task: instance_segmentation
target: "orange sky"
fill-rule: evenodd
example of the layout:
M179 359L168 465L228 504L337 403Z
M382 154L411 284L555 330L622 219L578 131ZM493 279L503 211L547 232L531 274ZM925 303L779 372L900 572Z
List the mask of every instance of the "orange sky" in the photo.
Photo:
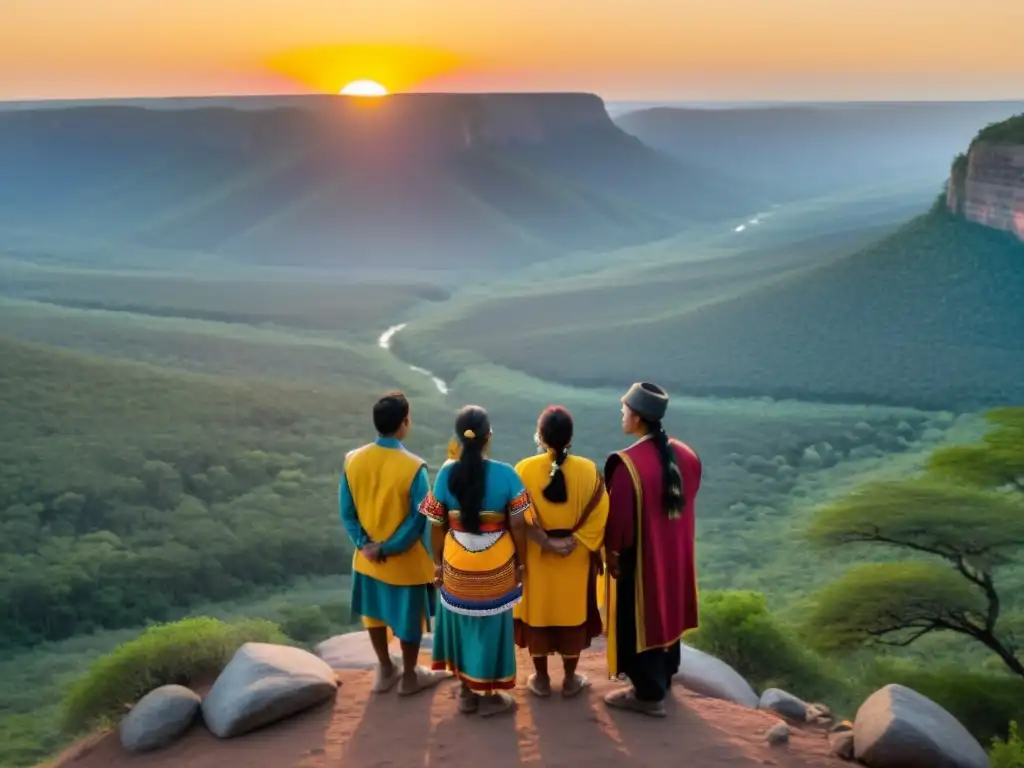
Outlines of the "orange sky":
M0 99L70 98L336 91L350 79L374 78L393 90L586 90L611 99L742 99L1024 98L1024 0L625 0L223 0L0 0Z

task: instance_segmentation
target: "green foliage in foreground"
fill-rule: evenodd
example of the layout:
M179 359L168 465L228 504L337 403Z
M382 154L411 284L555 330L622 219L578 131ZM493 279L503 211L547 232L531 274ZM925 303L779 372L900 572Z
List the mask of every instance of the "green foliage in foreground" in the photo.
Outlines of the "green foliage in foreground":
M1024 408L1001 408L989 412L986 417L995 426L978 445L955 446L936 451L931 458L929 466L934 473L948 477L953 480L984 488L1014 488L1024 494Z
M951 632L969 638L997 655L1011 672L1024 678L1024 668L1014 631L1001 618L1010 596L999 594L996 576L999 568L1011 563L1024 546L1024 504L1019 493L993 491L926 478L870 484L820 512L808 531L812 542L829 549L859 544L873 545L931 561L860 565L820 592L808 622L815 630L820 646L833 649L850 648L868 643L907 646L926 635L937 632ZM1004 479L1007 466L1006 435L1014 432L1015 427L1005 427L974 453L976 467L965 465L961 449L949 449L933 463L933 474L950 467L956 480L970 475L985 486ZM1015 425L1024 417L1022 409L1005 409L996 417Z
M961 623L983 614L984 600L973 591L968 583L949 568L927 562L897 562L860 565L850 570L845 576L822 589L817 595L816 604L807 621L808 634L813 629L817 647L826 650L848 650L870 642L900 646L908 645L928 632L944 627L941 623L944 616Z
M63 703L62 726L68 733L76 733L96 724L118 718L124 714L126 705L130 705L154 688L168 684L188 685L198 680L215 676L244 642L265 642L285 644L289 641L277 625L267 621L253 620L232 624L209 618L192 618L175 623L150 627L138 637L98 660L84 677L71 687Z
M821 658L804 647L795 635L781 625L770 613L764 595L750 591L713 591L701 593L700 627L687 633L684 642L726 662L746 678L757 691L777 687L796 692L803 698L812 700L835 701L836 696L845 700L849 683L836 676Z
M1024 768L1024 741L1019 734L1017 722L1013 721L1010 725L1009 732L1006 739L994 738L990 752L991 768Z

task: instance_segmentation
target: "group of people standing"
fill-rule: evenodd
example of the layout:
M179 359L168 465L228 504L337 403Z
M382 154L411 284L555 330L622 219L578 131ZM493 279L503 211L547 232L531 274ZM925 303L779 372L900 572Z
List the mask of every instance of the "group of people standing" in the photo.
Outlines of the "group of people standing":
M668 436L661 424L668 405L668 393L651 382L634 384L622 398L622 427L636 442L608 458L602 470L592 461L572 453L573 421L567 409L553 405L540 414L535 437L539 452L513 466L489 458L492 431L486 410L470 404L459 411L447 458L430 487L425 462L402 446L412 424L409 402L399 391L385 394L372 409L378 439L346 455L339 488L340 519L355 547L351 608L366 628L379 661L373 690L410 696L454 675L461 682L460 711L487 716L512 711L516 673L516 646L527 650L535 667L527 682L530 693L543 698L553 694L548 658L556 654L562 661L561 696L577 697L591 682L576 670L580 655L598 635L606 635L609 677L628 679L630 685L605 696L606 705L657 717L665 716L665 699L679 664L682 633L697 626L697 596L694 551L694 503L701 479L701 462L692 448ZM417 665L422 636L433 627L432 670ZM389 653L391 635L400 639L401 659Z

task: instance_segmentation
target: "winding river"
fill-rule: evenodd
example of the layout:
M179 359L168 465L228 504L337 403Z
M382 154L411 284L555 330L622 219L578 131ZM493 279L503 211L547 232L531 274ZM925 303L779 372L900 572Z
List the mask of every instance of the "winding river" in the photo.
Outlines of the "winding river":
M378 338L378 346L394 354L391 348L391 344L395 335L407 327L407 323L400 323L387 328ZM446 381L426 369L413 365L407 365L410 370L430 378L439 392L443 395L449 395L449 387ZM771 215L771 211L757 214L743 223L733 228L733 232L738 233L744 232L750 226L756 226ZM771 208L778 208L776 204Z
M391 351L391 343L395 335L407 326L406 322L389 327L378 337L378 346L386 350ZM441 378L436 376L430 371L420 367L412 365L408 365L409 369L415 372L430 378L439 392L443 395L449 395L449 388L446 382Z

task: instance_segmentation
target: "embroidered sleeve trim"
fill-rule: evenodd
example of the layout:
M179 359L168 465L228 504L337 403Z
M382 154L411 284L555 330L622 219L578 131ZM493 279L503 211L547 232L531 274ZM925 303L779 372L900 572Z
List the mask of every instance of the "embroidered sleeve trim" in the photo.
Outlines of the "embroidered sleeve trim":
M520 515L532 507L532 502L527 491L524 489L511 500L508 505L509 514L512 516Z
M432 524L439 525L445 523L447 519L447 509L441 502L436 499L432 492L428 492L419 506L419 512L425 516Z

